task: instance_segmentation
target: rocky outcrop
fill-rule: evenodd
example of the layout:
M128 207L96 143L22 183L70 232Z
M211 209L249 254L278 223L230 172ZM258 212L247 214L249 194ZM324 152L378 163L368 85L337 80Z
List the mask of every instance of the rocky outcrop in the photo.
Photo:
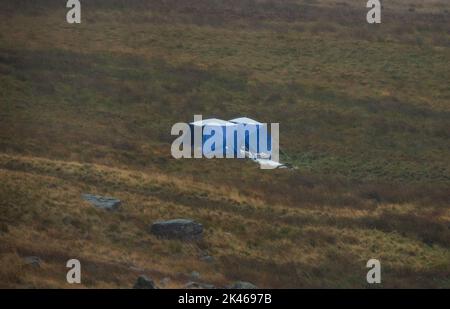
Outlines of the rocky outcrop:
M158 221L153 223L150 227L150 233L151 233L159 237L171 239L194 240L200 239L202 237L203 229L203 225L193 220L187 219L172 219L174 220L162 221Z

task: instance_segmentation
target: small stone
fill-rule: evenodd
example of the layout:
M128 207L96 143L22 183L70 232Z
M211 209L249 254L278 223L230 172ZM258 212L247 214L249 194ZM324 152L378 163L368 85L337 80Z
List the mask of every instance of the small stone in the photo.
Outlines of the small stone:
M157 289L157 288L154 283L151 279L144 275L140 275L135 283L133 287L135 289Z
M165 287L166 286L170 283L170 278L166 277L164 278L160 281L161 286Z
M142 272L145 270L141 268L134 265L132 265L128 267L130 268L130 269L137 272Z
M29 257L25 257L24 260L25 264L28 265L35 267L40 267L41 263L41 259L39 257L35 256L27 256Z
M208 255L200 257L200 260L208 263L212 263L214 260L215 259L211 256Z
M201 288L199 283L195 282L188 282L184 287L188 289L197 289Z
M242 281L239 281L235 282L227 288L232 289L257 289L257 286L249 282Z
M190 289L215 289L216 287L214 285L205 283L201 283L192 281L190 282L188 282L185 286L185 288Z
M196 271L192 271L190 274L190 278L194 280L198 280L200 277L200 273Z

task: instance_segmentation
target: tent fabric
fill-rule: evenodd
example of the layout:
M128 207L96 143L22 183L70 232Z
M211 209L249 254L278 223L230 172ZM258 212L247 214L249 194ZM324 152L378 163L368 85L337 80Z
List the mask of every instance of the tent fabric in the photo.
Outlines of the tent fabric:
M207 154L219 157L227 157L228 154L233 154L233 157L237 157L238 152L242 158L246 157L259 164L261 168L287 168L286 165L272 160L272 136L267 130L267 125L253 119L246 117L239 117L227 121L215 118L204 119L189 123L191 130L191 137L192 145L194 145L194 132L196 127L201 128L202 142L201 146L203 155ZM217 135L211 149L205 146L209 139ZM250 144L250 137L255 138L256 145ZM215 145L217 137L220 140L222 145ZM265 129L267 140L262 140ZM245 135L238 134L244 129ZM227 142L232 146L227 148Z
M221 156L225 157L229 153L236 153L237 149L237 132L235 135L237 124L227 121L215 118L208 119L203 119L199 121L193 122L189 124L191 128L192 143L194 143L194 127L200 127L202 131L202 153L205 154L217 156ZM222 145L215 145L215 142L210 149L205 149L205 143L212 137L217 134L219 139L222 141ZM230 150L227 146L227 138L231 138L234 134L234 146ZM211 131L212 134L205 133L205 129L207 131ZM227 130L232 134L227 136Z
M228 153L237 158L237 153L248 152L248 157L263 158L268 160L271 156L271 135L267 132L267 141L261 140L263 134L262 130L267 128L266 124L247 117L239 117L228 121L215 118L204 119L190 123L192 144L194 145L194 127L200 127L202 131L202 154L209 155L226 157ZM218 139L222 142L222 146L213 144L210 150L205 145L209 139L218 134ZM239 133L241 129L245 129L245 133L242 138ZM232 146L227 148L227 141ZM253 143L249 142L254 138Z
M211 126L236 126L236 124L232 122L219 119L215 118L211 118L207 119L203 119L199 121L192 122L190 123L191 125L200 126L210 125Z
M239 147L243 147L247 151L254 154L260 154L262 151L261 147L262 143L262 136L261 129L266 125L260 122L250 118L246 117L238 117L229 121L241 126L245 126L246 131L245 133L244 140L238 142ZM270 150L268 154L270 157L271 151L271 136L267 131L267 146L266 148ZM256 142L256 145L251 145L250 141L250 137L255 138Z
M280 168L287 168L286 165L278 162L267 159L256 159L253 161L259 164L261 168L269 169Z
M236 118L228 121L230 122L238 124L244 124L259 125L263 125L263 124L257 121L247 117L239 117L241 118Z

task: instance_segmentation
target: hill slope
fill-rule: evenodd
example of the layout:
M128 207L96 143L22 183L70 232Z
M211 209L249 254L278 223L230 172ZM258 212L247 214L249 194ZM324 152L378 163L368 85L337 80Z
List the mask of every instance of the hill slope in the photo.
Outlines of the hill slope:
M269 0L219 1L95 0L83 3L81 25L68 25L65 20L66 10L59 1L46 0L37 2L16 1L1 5L0 20L0 279L1 287L67 287L65 262L70 258L79 258L83 266L83 287L131 287L139 273L146 273L156 280L171 278L166 287L183 287L194 270L201 274L200 280L222 287L236 280L250 281L261 287L365 287L366 261L373 257L382 260L383 287L450 287L450 214L448 189L450 185L450 95L449 6L447 1L390 1L383 6L383 24L375 26L364 23L366 8L357 1L275 1ZM280 141L286 160L297 166L298 170L261 171L252 162L233 160L174 160L170 154L170 128L176 122L190 122L194 114L225 119L246 115L264 122L280 122ZM196 219L205 226L205 238L197 243L158 239L148 233L148 225L155 220L183 217ZM81 199L83 193L115 196L124 202L118 212L105 212L94 208ZM25 265L22 258L33 255L43 259L40 269ZM210 264L200 258L207 253L215 260Z

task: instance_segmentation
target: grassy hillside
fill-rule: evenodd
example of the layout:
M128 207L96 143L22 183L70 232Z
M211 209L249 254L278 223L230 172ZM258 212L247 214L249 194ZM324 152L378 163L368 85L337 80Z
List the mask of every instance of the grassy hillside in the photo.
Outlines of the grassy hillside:
M221 286L243 279L262 287L365 287L366 261L373 257L382 261L383 287L450 287L450 67L450 6L445 0L421 1L391 1L384 3L382 25L367 25L365 1L299 0L183 1L177 0L83 1L81 25L67 25L65 2L48 0L39 2L13 1L1 5L0 25L0 287L74 287L66 283L66 260L77 257L82 262L83 287L131 287L138 274L147 273L156 281L169 276L169 287L181 287L189 281L189 272L199 271L202 281ZM191 122L194 114L229 119L243 115L267 122L280 122L280 145L285 154L281 158L297 166L297 170L263 171L250 162L231 160L174 160L170 154L170 127L176 122ZM205 225L205 238L197 243L158 239L147 233L148 225L157 219L192 217ZM81 200L82 192L114 196L124 201L118 212L103 212ZM23 256L41 256L41 268L33 268L23 263ZM215 260L208 264L199 258L207 251Z

